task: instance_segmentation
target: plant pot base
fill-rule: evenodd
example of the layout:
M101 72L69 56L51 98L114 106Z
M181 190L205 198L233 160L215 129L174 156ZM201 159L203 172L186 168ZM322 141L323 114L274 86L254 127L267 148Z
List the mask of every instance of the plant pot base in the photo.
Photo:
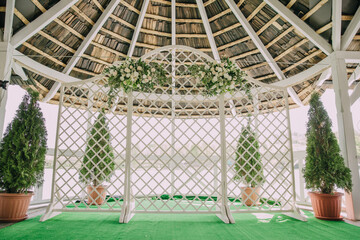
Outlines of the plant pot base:
M0 218L0 222L13 223L19 222L27 219L28 217L28 215L26 215L26 216L22 218L12 219Z
M337 218L335 217L322 217L318 216L315 218L322 220L338 221L343 221L344 217L341 216Z

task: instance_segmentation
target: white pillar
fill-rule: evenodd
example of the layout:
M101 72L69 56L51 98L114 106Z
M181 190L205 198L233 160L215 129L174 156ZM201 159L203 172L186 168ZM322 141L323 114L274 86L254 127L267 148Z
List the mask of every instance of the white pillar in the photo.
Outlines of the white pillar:
M350 109L351 105L348 90L348 84L345 60L337 57L336 53L331 56L331 63L334 88L337 112L338 127L340 148L346 164L351 170L353 186L353 191L349 194L345 194L346 202L346 207L347 217L352 220L360 220L360 187L359 170L356 155L356 149L354 131L354 127L352 119L352 114Z
M13 48L11 44L7 42L0 42L0 80L10 81L12 65L12 60ZM8 98L7 90L1 89L0 90L0 139L2 138L4 129L4 125L6 110L7 96Z

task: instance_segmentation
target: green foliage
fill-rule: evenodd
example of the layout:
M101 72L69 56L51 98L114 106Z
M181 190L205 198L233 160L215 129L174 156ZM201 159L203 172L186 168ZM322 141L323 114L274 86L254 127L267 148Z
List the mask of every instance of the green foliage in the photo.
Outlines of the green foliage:
M335 134L332 132L331 127L332 123L321 101L318 93L314 93L311 97L310 104L310 108L308 114L309 120L307 124L307 131L306 135L307 139L307 143L306 152L307 152L305 169L304 167L303 171L306 184L306 188L321 192L322 193L329 194L333 193L336 187L345 189L347 191L351 191L352 187L351 174L350 169L345 166L343 157L340 154L340 149Z
M195 64L190 66L189 67L190 74L196 78L197 82L201 82L201 86L205 87L204 95L209 96L215 96L224 93L228 92L232 93L237 90L245 90L248 95L250 94L250 89L249 85L245 79L246 73L242 71L228 58L223 58L220 63L216 62L208 62L204 65L199 65Z
M152 90L157 86L164 86L170 83L170 78L166 77L166 72L163 67L163 66L157 63L153 62L149 64L145 62L140 59L136 60L128 58L124 61L114 63L114 65L104 69L105 76L108 81L107 85L108 85L110 89L108 93L109 97L109 104L111 101L119 92L122 88L126 93L133 90L136 91L148 92Z
M236 154L235 166L236 175L234 176L234 180L242 180L246 185L251 187L255 187L263 182L263 169L262 164L260 159L259 144L256 138L256 134L251 128L249 122L248 125L242 128L241 135L238 142L238 148Z
M103 109L99 114L93 126L88 140L85 154L82 165L80 171L80 181L84 182L88 184L92 182L95 187L110 179L115 167L113 150L110 141L110 135L108 125L106 121L106 117Z
M27 90L29 91L23 98L14 118L7 128L0 144L0 189L4 190L8 193L21 193L25 192L32 187L43 182L45 160L45 156L47 148L47 133L44 118L38 103L38 93L31 90Z

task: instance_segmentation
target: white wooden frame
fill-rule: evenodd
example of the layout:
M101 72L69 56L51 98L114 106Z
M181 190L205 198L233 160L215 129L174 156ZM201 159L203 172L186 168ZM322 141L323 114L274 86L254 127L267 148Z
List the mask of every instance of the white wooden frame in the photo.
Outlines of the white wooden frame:
M232 213L253 212L281 212L302 220L306 220L299 213L295 205L292 153L286 88L276 87L250 80L253 94L262 96L262 100L251 107L260 107L253 113L253 117L262 118L261 128L267 129L266 120L271 127L259 134L260 141L281 141L277 148L285 154L271 152L270 148L263 145L265 167L271 167L266 173L273 179L262 187L264 192L259 197L277 198L274 202L282 202L282 206L272 205L267 202L258 207L255 203L251 206L229 201L228 196L238 201L241 197L239 183L233 180L234 173L232 160L236 150L233 143L238 139L239 130L244 122L246 112L251 113L248 103L242 104L248 98L244 91L209 98L192 93L197 87L185 93L174 89L175 84L184 86L187 81L194 81L189 75L184 76L189 62L197 62L214 61L208 55L190 47L173 45L159 48L145 55L141 58L150 63L157 60L169 61L165 68L170 74L178 76L175 82L160 94L158 88L149 94L139 92L121 93L109 109L107 116L110 120L118 123L110 129L118 134L125 131L126 135L122 134L120 143L116 135L113 137L114 149L120 148L121 161L117 165L117 171L122 171L108 183L114 190L108 193L113 197L120 192L120 196L112 206L105 200L106 209L98 205L92 207L84 205L85 198L79 193L84 191L84 186L79 183L76 170L81 160L74 153L72 161L67 153L74 144L80 148L84 148L86 139L77 136L83 132L88 132L89 128L82 129L82 121L88 116L94 119L101 106L106 107L103 98L109 90L101 85L102 76L75 83L62 83L57 136L54 160L53 186L51 204L40 221L44 221L61 212L120 212L120 223L127 223L135 213L216 213L226 223L234 223ZM180 157L180 161L175 160L180 154L191 150L176 138L170 141L167 134L187 139L186 142L196 143L195 138L199 141L211 141L204 145L213 149L215 158L210 158L201 150L201 157L188 156ZM166 153L152 157L156 151L162 150L167 143L172 145L175 155L171 155L170 161L175 161L172 167L165 171L173 175L166 174L158 165L165 165ZM170 108L170 113L158 114L162 110L154 105L147 108L142 102L155 100L168 101L176 105ZM202 110L195 109L193 115L179 115L186 113L188 107L181 104L191 105L194 101L202 104ZM164 200L158 197L162 194L174 194L173 190L182 196L181 200ZM207 108L217 108L220 114L208 116L203 115ZM207 202L186 199L189 194L194 195L196 199L199 195L207 197ZM156 145L149 156L141 155L151 145L144 138ZM188 133L189 122L199 125L199 129ZM190 159L198 160L199 167L192 167ZM90 105L81 98L89 98L91 92L92 101ZM236 108L236 114L232 115L231 100ZM170 123L174 117L177 124L164 125L164 121ZM170 186L164 187L165 179L171 179ZM278 185L271 193L271 183ZM145 163L150 164L148 170L142 167ZM277 178L281 178L286 185L278 182ZM217 134L206 135L210 130ZM190 164L185 169L182 162ZM163 205L157 206L158 201ZM89 111L89 115L82 112ZM80 132L75 135L70 133ZM203 105L204 101L209 105ZM193 117L194 113L199 117ZM181 148L175 149L175 145ZM172 191L167 190L171 186ZM171 90L172 94L167 93Z

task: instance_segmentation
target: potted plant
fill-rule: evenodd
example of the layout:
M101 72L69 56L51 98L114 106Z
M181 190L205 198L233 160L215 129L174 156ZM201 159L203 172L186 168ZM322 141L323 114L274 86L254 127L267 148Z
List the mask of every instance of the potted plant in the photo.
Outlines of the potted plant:
M340 151L338 143L334 133L332 132L331 127L332 123L321 101L318 93L314 93L311 97L310 102L310 108L308 114L309 120L307 124L307 130L306 134L307 140L307 145L306 150L307 154L305 167L303 171L307 189L311 189L314 191L308 193L311 199L315 217L321 219L329 219L334 220L341 219L340 215L341 209L341 202L343 194L335 191L335 188L342 188L349 193L352 188L351 172L349 168L345 166L343 157L340 155Z
M106 186L101 185L103 182L109 180L113 172L115 167L113 149L110 142L110 135L108 126L103 108L99 113L99 114L93 126L89 137L87 141L87 145L85 153L80 171L80 181L81 181L87 184L88 199L87 204L92 205L102 205L106 196Z
M29 90L21 102L14 118L7 128L0 144L0 189L4 190L0 194L0 221L13 222L21 221L27 218L26 214L33 193L29 191L33 186L41 184L43 180L45 161L45 156L47 149L47 132L45 126L45 121L37 100L38 100L39 93Z
M249 121L247 126L242 128L241 135L238 142L238 146L236 154L235 167L236 173L233 180L242 181L246 186L242 188L242 198L246 206L251 206L259 204L260 196L260 186L263 181L263 167L260 159L259 144L256 138L256 133L251 129Z

